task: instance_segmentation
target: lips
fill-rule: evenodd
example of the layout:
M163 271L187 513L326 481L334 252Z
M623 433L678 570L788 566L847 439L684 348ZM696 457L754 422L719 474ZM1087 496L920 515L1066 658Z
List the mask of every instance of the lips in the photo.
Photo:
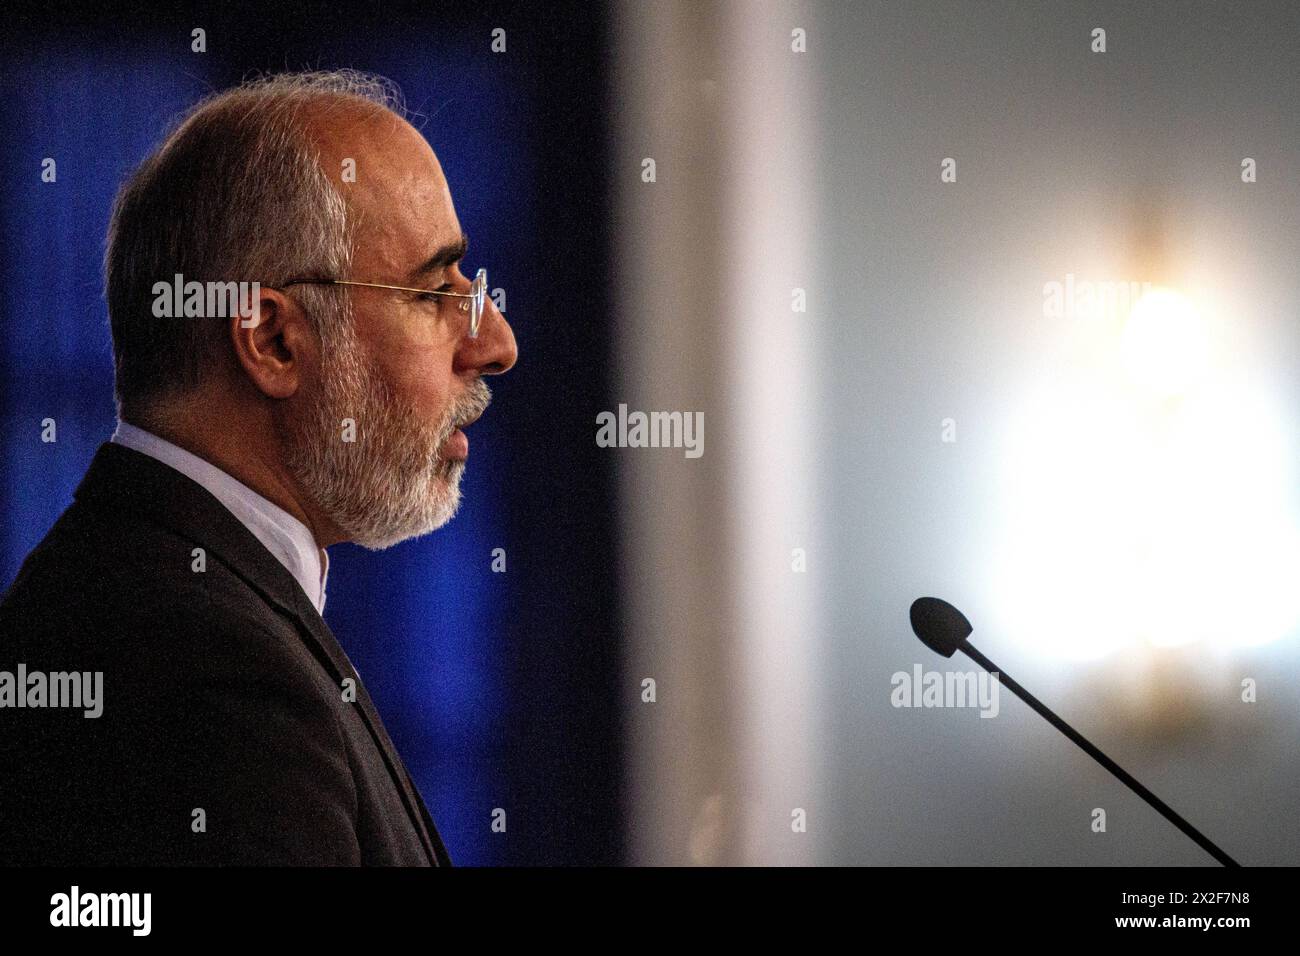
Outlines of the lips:
M456 422L456 426L442 446L441 453L445 459L456 461L463 461L468 457L469 445L468 439L463 430L478 421L485 409L487 403L485 399L479 406L478 410L468 417Z
M468 439L463 430L477 421L480 416L476 415L459 423L443 445L442 452L444 458L456 461L463 461L468 457L469 447Z
M442 450L443 457L450 460L458 461L467 459L469 447L468 439L464 432L458 427L453 431L444 444Z

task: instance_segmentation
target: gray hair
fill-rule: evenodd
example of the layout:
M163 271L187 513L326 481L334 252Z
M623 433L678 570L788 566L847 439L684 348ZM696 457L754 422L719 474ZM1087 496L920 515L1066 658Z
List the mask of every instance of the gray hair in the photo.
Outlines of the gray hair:
M228 355L227 326L216 320L155 317L153 285L181 273L186 281L257 281L268 287L304 275L346 276L351 262L354 232L344 199L324 170L306 127L306 109L369 105L406 116L399 91L384 78L348 70L265 75L208 97L187 113L169 136L127 179L117 196L108 232L105 260L106 294L114 349L115 391L119 415L144 426L166 419ZM324 342L330 343L350 317L347 299L329 287L304 285L294 289Z

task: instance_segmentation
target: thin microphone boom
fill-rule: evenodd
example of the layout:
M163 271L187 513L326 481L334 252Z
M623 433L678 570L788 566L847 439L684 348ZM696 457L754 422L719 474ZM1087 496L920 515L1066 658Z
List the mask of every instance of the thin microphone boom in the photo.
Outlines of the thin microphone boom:
M936 598L925 597L913 603L910 614L913 629L922 642L945 657L950 657L959 649L988 672L998 674L1000 682L1065 735L1219 862L1226 867L1240 867L1238 863L1127 772L976 649L967 639L973 629L965 617L953 606Z

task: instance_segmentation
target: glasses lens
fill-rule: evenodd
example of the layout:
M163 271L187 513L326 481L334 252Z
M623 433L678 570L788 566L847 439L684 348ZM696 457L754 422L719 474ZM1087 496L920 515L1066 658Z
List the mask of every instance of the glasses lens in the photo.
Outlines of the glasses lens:
M477 271L472 287L470 337L476 339L480 324L485 307L487 280L486 268L481 268Z

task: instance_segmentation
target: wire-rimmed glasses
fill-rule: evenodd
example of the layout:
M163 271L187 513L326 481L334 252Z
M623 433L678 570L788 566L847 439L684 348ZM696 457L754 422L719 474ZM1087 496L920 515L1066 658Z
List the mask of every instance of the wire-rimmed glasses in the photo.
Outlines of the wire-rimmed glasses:
M460 303L460 311L470 311L469 334L470 338L477 338L480 325L486 302L487 273L485 268L479 268L471 284L471 291L467 293L458 293L447 291L407 287L377 283L338 279L320 279L296 278L280 284L281 288L299 284L321 284L369 287L423 294L459 298L469 301Z

